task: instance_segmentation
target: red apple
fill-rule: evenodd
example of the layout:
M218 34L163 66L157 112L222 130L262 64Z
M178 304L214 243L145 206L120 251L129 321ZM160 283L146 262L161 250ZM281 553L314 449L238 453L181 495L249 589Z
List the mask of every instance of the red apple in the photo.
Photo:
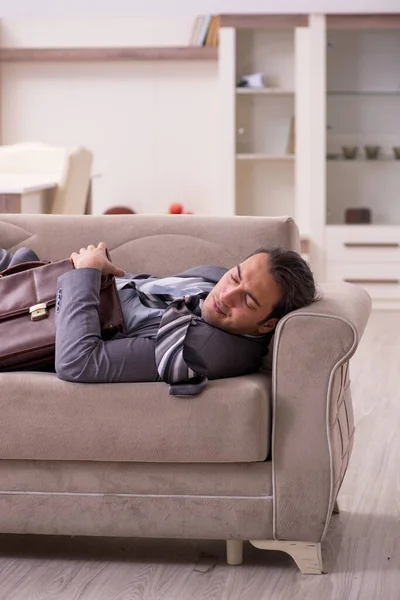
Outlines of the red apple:
M171 214L180 214L183 212L183 208L182 204L178 203L175 203L170 205L169 212Z

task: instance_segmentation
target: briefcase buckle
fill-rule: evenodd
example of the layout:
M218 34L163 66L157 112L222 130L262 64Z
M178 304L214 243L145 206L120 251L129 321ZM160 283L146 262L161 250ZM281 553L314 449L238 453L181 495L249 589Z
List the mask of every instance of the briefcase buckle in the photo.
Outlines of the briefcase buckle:
M39 303L41 304L34 305L29 308L29 310L30 316L32 321L38 321L44 319L48 317L48 311L46 303Z

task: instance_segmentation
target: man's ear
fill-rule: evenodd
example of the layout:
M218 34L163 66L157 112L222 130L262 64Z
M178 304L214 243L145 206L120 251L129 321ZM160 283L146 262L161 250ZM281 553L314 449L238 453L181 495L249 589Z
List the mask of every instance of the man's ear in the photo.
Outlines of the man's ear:
M264 323L258 327L258 330L260 334L265 334L273 331L275 328L279 320L278 318L272 318L270 319L269 319Z

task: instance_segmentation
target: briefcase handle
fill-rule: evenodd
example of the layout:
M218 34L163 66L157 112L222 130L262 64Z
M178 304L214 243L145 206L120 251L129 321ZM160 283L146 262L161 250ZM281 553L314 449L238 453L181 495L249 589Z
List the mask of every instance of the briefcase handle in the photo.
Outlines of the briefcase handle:
M0 278L26 271L32 269L51 264L51 261L31 261L28 262L17 264L4 270L0 272ZM113 275L102 275L101 282L101 288L103 289L107 287L113 283ZM106 255L109 261L112 262L108 249L106 249ZM72 261L70 259L72 269L75 268Z
M31 261L29 262L21 263L8 268L0 272L0 276L1 278L28 270L46 265L51 263L48 261Z

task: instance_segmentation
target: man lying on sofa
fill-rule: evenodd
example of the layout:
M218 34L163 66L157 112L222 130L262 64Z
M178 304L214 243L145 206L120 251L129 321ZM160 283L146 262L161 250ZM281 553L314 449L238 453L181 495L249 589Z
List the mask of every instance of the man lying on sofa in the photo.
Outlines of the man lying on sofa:
M207 380L248 374L259 370L278 320L286 314L311 303L317 298L313 276L308 265L297 253L276 248L269 250L261 249L230 270L215 266L196 267L175 276L160 279L146 275L128 275L109 261L106 255L106 245L102 242L97 246L91 245L70 256L75 268L58 279L56 318L56 349L55 368L59 377L67 381L92 383L165 381L170 384L170 393L177 395L195 395L203 389ZM101 337L98 312L101 274L115 274L126 326L125 332L105 342ZM8 257L3 254L0 258L3 268Z

